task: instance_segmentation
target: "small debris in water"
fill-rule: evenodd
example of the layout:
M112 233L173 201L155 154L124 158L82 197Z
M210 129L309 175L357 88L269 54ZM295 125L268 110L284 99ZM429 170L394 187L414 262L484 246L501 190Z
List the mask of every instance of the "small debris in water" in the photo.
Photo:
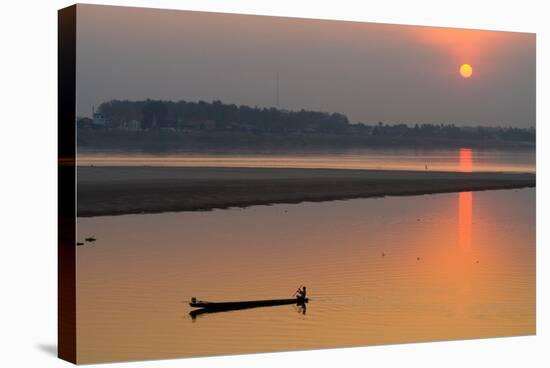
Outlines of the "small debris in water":
M85 238L85 241L88 242L92 242L96 241L96 238L92 237Z
M383 253L382 251L382 257L386 256L385 255L384 251Z
M417 261L421 260L420 259L420 257L417 257Z
M77 242L76 245L79 246L84 245L84 243L82 242Z

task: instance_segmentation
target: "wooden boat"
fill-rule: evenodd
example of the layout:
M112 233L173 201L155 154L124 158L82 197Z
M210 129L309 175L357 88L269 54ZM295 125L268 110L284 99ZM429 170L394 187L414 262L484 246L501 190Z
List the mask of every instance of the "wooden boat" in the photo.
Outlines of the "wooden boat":
M282 299L260 300L244 301L222 302L218 302L198 301L194 296L189 304L192 308L200 308L194 310L189 313L194 320L198 315L206 313L212 313L262 307L278 306L294 304L300 306L305 315L305 305L309 300L306 296L306 287L302 285L296 290L294 298Z
M194 321L199 315L210 313L226 312L253 308L277 306L294 304L302 307L305 314L305 306L309 299L307 298L298 298L297 297L289 299L261 300L233 302L214 302L194 301L188 304L192 307L199 308L189 312L189 314Z
M293 298L285 299L261 300L247 301L223 302L216 302L198 301L194 300L188 304L195 308L200 308L211 311L232 310L253 308L262 307L285 305L294 304L298 305L302 305L308 302L310 300L307 298L302 298L297 297Z
M287 299L262 300L248 301L224 302L212 302L198 301L194 298L189 304L190 306L198 309L192 310L189 314L193 320L199 315L207 313L215 313L254 308L287 305L294 304L303 307L304 312L305 314L305 305L309 300L308 298L298 297Z

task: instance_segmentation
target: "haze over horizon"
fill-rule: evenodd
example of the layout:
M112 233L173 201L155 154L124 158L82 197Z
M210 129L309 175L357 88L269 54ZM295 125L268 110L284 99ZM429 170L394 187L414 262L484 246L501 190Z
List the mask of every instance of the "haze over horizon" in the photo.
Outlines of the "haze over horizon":
M526 128L535 126L536 46L535 34L321 20L89 5L77 6L77 115L90 117L93 106L112 99L142 100L147 98L168 100L207 101L220 100L225 103L264 107L277 107L292 110L309 110L344 113L352 122L377 123L453 123L457 125L506 126ZM469 79L460 75L459 67L466 63L472 66L473 74ZM277 74L279 82L279 92L277 97Z

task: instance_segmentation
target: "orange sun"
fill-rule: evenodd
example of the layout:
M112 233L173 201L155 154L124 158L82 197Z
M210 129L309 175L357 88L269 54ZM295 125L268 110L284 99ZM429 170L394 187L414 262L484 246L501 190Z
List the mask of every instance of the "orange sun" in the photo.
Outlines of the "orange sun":
M469 78L471 77L473 73L473 69L471 65L466 63L460 66L459 71L460 75L464 78Z

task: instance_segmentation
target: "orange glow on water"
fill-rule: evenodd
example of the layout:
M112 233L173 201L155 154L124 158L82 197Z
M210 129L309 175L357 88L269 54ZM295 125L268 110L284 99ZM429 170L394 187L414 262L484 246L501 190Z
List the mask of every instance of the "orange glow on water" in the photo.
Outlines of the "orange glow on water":
M468 148L460 148L459 153L459 171L462 172L472 172L473 170L472 149Z
M319 153L312 154L307 152L292 154L271 153L267 154L189 154L181 153L165 155L151 154L121 154L79 153L77 162L77 166L155 166L178 167L244 167L283 168L359 169L407 170L426 170L425 165L432 171L459 171L459 152L454 148L421 151L417 150L401 149L397 151L385 149L361 149L323 154ZM535 156L534 151L490 151L476 150L475 170L490 172L535 172Z
M78 350L80 362L144 359L328 347L336 347L533 334L536 330L534 191L489 191L476 193L476 212L472 211L474 194L466 192L458 195L449 194L262 206L228 210L78 218L79 235L94 234L98 240L95 245L79 247L77 256L78 288ZM213 300L267 299L288 294L296 280L305 280L313 298L305 316L290 306L205 315L194 322L187 314L191 309L181 301L192 296Z
M458 240L459 246L462 251L470 251L472 240L472 205L473 199L472 192L459 192L458 235ZM473 156L472 149L468 148L459 148L459 172L473 172Z
M465 252L469 251L471 247L472 239L472 207L473 199L472 192L460 192L459 195L458 224L458 241L460 249Z

